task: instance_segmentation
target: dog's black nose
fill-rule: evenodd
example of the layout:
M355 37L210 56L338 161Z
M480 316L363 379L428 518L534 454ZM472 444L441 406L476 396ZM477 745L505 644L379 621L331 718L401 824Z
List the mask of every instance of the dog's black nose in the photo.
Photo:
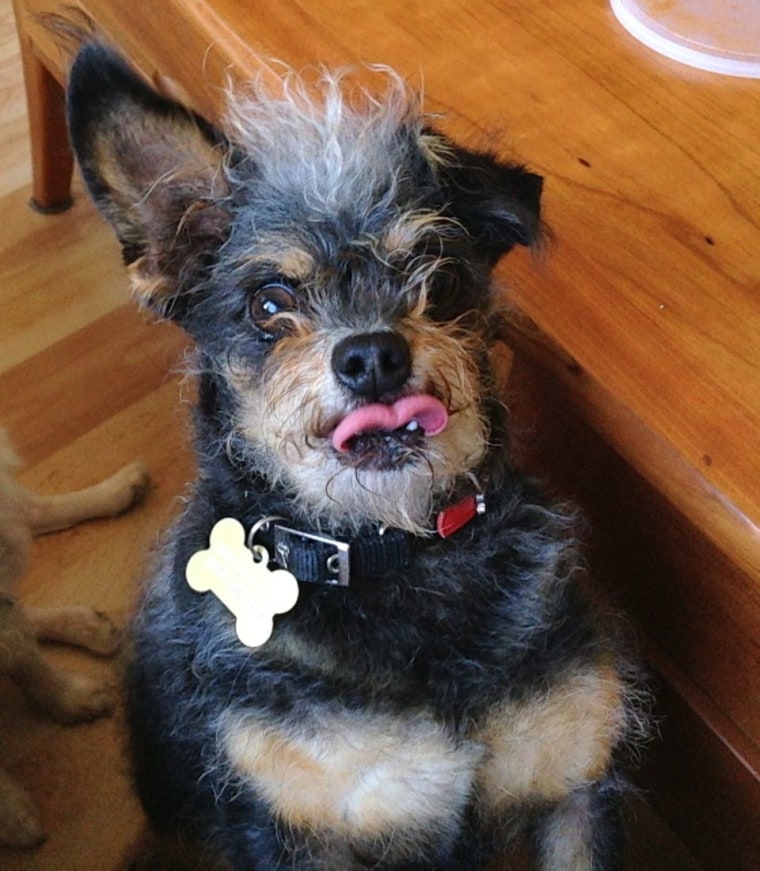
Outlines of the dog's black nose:
M374 332L353 335L345 338L336 345L332 357L332 368L339 382L356 395L368 400L378 400L384 395L401 387L411 375L411 355L408 343L401 335L395 332Z

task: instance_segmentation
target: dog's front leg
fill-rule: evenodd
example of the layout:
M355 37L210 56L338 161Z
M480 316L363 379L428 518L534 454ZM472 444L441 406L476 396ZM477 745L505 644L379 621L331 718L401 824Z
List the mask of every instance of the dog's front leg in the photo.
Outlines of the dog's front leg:
M116 652L120 643L120 633L107 615L88 606L63 606L44 608L23 608L24 618L32 634L40 640L80 647L98 655L107 656Z
M530 839L537 867L541 871L622 871L624 836L620 793L615 786L604 780L599 783L572 792L563 800L539 818L532 829Z
M115 706L115 692L109 684L101 680L68 672L57 668L43 658L32 630L25 620L20 608L13 602L11 614L5 615L1 648L3 672L11 676L18 684L30 702L59 722L69 724L93 719L110 714Z
M40 653L32 648L26 653L18 664L15 676L24 693L31 702L59 723L69 725L110 715L115 707L115 692L108 683L82 675L57 669L43 659Z
M129 509L144 495L149 485L149 475L144 465L137 461L125 466L110 477L90 487L70 493L51 495L43 495L24 490L25 508L31 529L37 535L64 529L94 518L115 516Z
M38 809L28 792L0 767L0 843L13 847L32 847L42 842L45 838Z

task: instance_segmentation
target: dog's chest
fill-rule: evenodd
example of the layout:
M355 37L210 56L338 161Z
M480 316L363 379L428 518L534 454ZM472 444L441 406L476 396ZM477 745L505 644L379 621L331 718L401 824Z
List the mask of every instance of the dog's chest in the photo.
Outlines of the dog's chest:
M222 749L234 773L264 798L277 817L297 829L335 833L350 841L365 843L383 841L391 831L397 845L436 833L439 838L456 829L468 804L474 800L486 816L528 802L557 801L601 774L625 728L622 685L611 666L601 663L570 669L552 689L517 702L504 701L494 706L463 738L454 734L425 709L393 713L343 708L335 704L304 710L287 722L245 712L229 713L223 717Z
M306 713L300 722L292 725L270 722L245 714L227 715L222 732L223 749L235 773L255 788L280 819L301 830L333 832L350 841L372 842L384 839L389 832L397 832L397 838L412 837L414 832L436 832L441 836L456 826L470 795L474 776L484 750L477 742L456 739L425 712L404 716L386 713L330 709Z

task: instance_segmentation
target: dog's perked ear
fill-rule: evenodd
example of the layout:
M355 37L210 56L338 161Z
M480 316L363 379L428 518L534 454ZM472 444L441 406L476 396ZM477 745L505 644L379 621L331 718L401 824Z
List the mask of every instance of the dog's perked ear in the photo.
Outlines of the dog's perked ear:
M528 171L522 165L501 161L488 152L479 152L451 145L448 158L440 167L439 178L446 192L452 214L470 234L479 249L489 258L492 265L517 244L531 246L538 242L541 233L540 204L543 181L542 177Z
M156 94L111 49L95 42L81 48L71 69L67 96L70 139L90 195L117 232L137 297L161 313L170 313L173 301L186 285L196 281L226 237L230 221L222 202L227 191L223 166L227 148L214 129L185 108Z

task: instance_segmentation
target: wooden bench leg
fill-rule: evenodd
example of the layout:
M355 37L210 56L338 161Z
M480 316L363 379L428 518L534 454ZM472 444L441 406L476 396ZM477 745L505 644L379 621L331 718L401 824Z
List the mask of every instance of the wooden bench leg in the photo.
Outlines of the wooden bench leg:
M31 206L43 214L55 214L66 210L72 205L71 188L73 158L69 143L66 121L64 89L36 55L29 40L21 32L20 37L26 91L31 142L33 176Z

